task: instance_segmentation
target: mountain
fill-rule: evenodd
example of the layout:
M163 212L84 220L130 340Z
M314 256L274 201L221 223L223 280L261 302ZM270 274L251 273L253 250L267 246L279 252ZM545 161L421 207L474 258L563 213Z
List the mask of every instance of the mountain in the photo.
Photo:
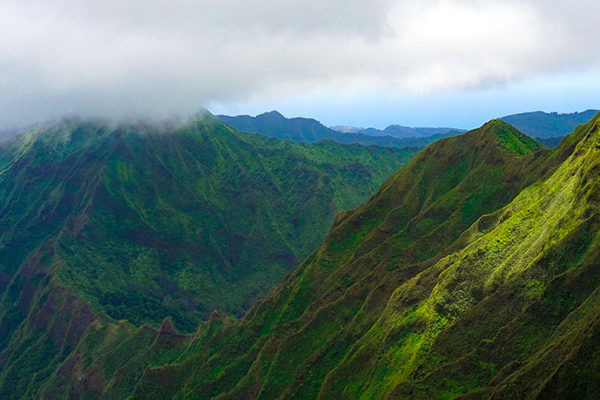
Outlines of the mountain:
M299 142L313 143L325 139L332 139L336 134L316 120L307 118L286 118L277 111L271 111L252 117L248 115L232 116L218 115L217 117L222 121L244 132L259 133L277 138Z
M349 144L356 143L366 145L373 145L391 147L423 147L442 137L457 135L458 131L438 133L427 137L411 137L399 138L388 134L374 135L361 132L339 132L326 127L316 120L307 118L286 118L276 110L252 117L247 115L237 116L228 116L222 115L216 116L222 121L244 132L256 133L296 142L313 143L326 139L332 140L339 143Z
M600 357L599 237L600 161L600 114L565 138L555 150L548 150L513 127L497 119L461 136L443 139L427 147L388 180L370 200L355 209L339 213L323 242L294 272L239 319L214 314L192 334L179 334L168 317L158 327L136 326L90 310L82 297L46 279L39 271L48 263L41 253L31 258L4 294L1 333L7 335L14 315L27 315L0 354L0 394L4 397L165 399L172 398L267 399L286 398L355 399L364 398L491 399L516 398L599 398L597 374Z
M374 128L362 128L347 126L335 126L330 128L340 132L349 133L359 133L374 136L389 136L402 139L417 138L424 138L439 135L439 137L453 136L466 131L461 129L442 127L408 127L394 124L389 126L382 130Z
M539 150L536 144L500 121L492 121L479 130L433 144L383 185L378 194L362 207L341 215L319 249L264 301L254 306L241 322L219 318L202 326L170 365L148 367L135 390L135 398L205 397L234 398L549 398L598 398L597 365L599 359L600 305L598 298L598 223L600 122L598 118L579 129L555 151Z
M587 110L583 112L567 113L563 114L554 112L548 113L539 111L523 113L505 116L500 119L512 125L527 135L534 138L546 146L552 148L556 147L564 136L572 132L578 125L586 123L594 117L598 110ZM414 128L397 125L391 125L382 130L371 128L361 128L349 126L336 126L331 128L340 132L376 136L386 135L397 138L430 138L434 139L430 143L442 137L452 136L465 131L453 128Z
M578 125L586 123L592 119L599 110L587 110L583 112L566 113L562 114L554 112L548 113L539 111L516 114L505 116L500 119L512 125L527 135L534 138L546 146L552 148L557 147L562 138L574 130ZM391 125L382 130L371 128L361 128L349 126L336 126L331 128L340 132L376 136L384 135L402 139L417 138L433 138L430 143L442 137L453 136L464 131L459 129L451 128L414 128L397 125Z
M150 332L168 315L179 332L191 332L216 309L220 314L241 316L250 305L263 296L318 246L338 211L355 207L372 195L387 176L410 160L414 150L344 145L326 141L316 144L296 144L261 136L241 133L207 114L185 123L158 125L140 123L115 126L93 121L67 120L38 128L1 146L0 156L0 398L29 398L77 346L82 336L103 319L111 322L111 329L132 324Z
M221 331L213 332L214 326L202 326L196 336L203 346L191 344L199 353L180 355L180 366L148 369L136 390L138 398L167 398L174 394L185 396L194 393L207 398L221 393L224 398L314 398L319 394L327 398L355 398L372 384L382 384L397 379L379 371L371 358L392 357L394 349L388 348L395 339L386 340L387 332L378 327L378 321L392 314L400 318L407 310L393 310L386 307L393 299L397 290L405 284L416 289L406 295L414 299L412 305L430 292L422 292L414 281L434 263L451 253L451 247L480 216L490 213L507 204L525 187L554 169L558 156L541 148L536 142L501 121L493 121L479 129L454 138L440 140L421 152L408 165L387 181L369 202L353 211L340 215L320 248L296 271L262 302L253 307L240 323L223 320ZM375 341L380 340L380 347L370 347L355 364L349 363L354 355L372 340L371 333L377 333ZM385 392L364 391L366 398L382 398ZM398 341L404 337L401 330L393 335ZM419 335L409 335L410 341L419 341ZM157 382L161 382L164 391L157 391ZM406 335L419 326L405 329Z
M6 395L7 387L38 398L141 398L145 399L188 398L452 398L469 393L470 398L520 398L540 392L554 398L565 390L574 398L587 391L594 398L598 325L596 253L598 170L599 118L575 131L554 150L548 150L506 123L496 119L473 131L433 143L383 184L375 196L356 209L340 213L320 247L263 300L255 304L241 320L214 314L191 335L178 334L168 318L157 328L136 326L88 311L79 297L62 295L29 306L28 324L41 325L48 338L58 319L78 328L69 346L58 346L65 361L44 366L34 339L19 331L11 342L21 343L0 354L6 366L0 381ZM30 379L32 368L24 368L21 354L40 364L33 384ZM568 374L569 368L577 368L576 381ZM23 278L34 288L33 278Z
M597 110L587 110L582 112L566 113L555 113L557 112L548 113L539 111L516 114L503 117L500 119L514 126L529 136L543 139L564 136L573 131L578 125L586 123L592 119L599 111Z

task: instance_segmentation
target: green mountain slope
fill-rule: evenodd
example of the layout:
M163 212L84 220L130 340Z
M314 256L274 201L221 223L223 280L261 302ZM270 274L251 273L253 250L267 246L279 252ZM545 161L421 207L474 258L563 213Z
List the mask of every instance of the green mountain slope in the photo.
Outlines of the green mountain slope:
M420 323L420 304L428 299L430 291L420 289L420 278L429 276L445 258L468 245L472 237L463 233L482 223L477 218L493 212L511 202L523 188L553 173L561 162L570 155L581 134L576 134L555 151L542 150L537 143L505 123L496 120L464 135L440 141L424 150L405 167L387 181L370 201L353 211L340 214L320 248L264 300L256 304L241 321L214 316L191 336L179 337L166 326L162 335L184 344L165 353L162 361L156 361L160 352L138 329L117 327L99 318L94 322L62 367L42 386L41 393L48 397L77 396L82 393L109 398L118 389L122 394L135 393L135 398L297 398L334 397L358 398L362 392L368 398L385 396L395 390L411 370L410 349L416 352L433 339ZM396 352L392 344L407 338L414 347ZM405 293L406 306L390 308L399 291ZM418 324L396 331L405 318ZM159 338L162 333L154 331L150 336Z
M28 397L73 350L90 323L97 318L126 319L128 323L158 325L169 315L179 331L191 331L215 309L222 313L240 315L318 246L337 212L358 205L371 195L389 174L410 160L413 150L341 145L331 142L310 145L289 143L261 136L240 133L207 114L182 126L126 125L111 127L100 123L71 120L38 129L4 146L0 152L0 361L0 398Z
M61 261L55 270L63 282L104 301L86 285L93 280L99 290L141 275L140 290L149 290L147 277L156 274L150 270L135 270L153 264L171 274L154 276L152 290L172 292L171 284L191 288L195 280L217 281L211 284L197 282L208 304L202 305L204 315L215 309L238 313L260 296L318 245L336 211L356 206L373 192L384 178L412 155L411 151L344 146L328 142L313 146L289 144L261 137L240 134L207 116L194 126L182 128L172 134L141 126L122 127L112 130L99 125L83 123L69 123L31 134L22 141L19 152L5 169L1 185L5 218L2 222L4 245L2 274L9 278L25 256L51 235L60 234L61 246L69 250L59 252ZM233 293L241 281L254 274L263 274L253 285L252 279L241 286L258 293ZM105 276L97 274L101 265L112 272ZM13 246L21 237L28 245ZM148 317L160 322L165 315ZM155 316L157 309L148 310ZM194 272L193 279L185 275Z
M240 332L243 343L258 343L241 357L236 354L232 361L224 354L221 367L235 365L247 358L265 360L259 364L247 365L248 370L226 391L231 398L259 395L259 399L294 396L310 398L317 395L326 376L334 370L361 337L371 329L396 287L425 268L428 261L438 259L444 252L480 215L493 211L507 203L526 185L533 182L544 173L550 153L539 149L536 143L511 127L498 121L492 121L480 129L455 138L443 140L427 148L382 187L375 197L348 216L341 216L317 253L310 259L270 297L254 308L246 318L247 325ZM195 368L176 375L190 376L189 387L182 385L181 393L200 391L214 384L194 372ZM146 378L150 381L163 378L158 371L148 371ZM214 387L223 390L224 382L215 382ZM208 347L225 348L226 344L212 344ZM137 392L147 394L143 383ZM271 334L261 336L265 330ZM249 355L256 350L259 355ZM201 369L201 374L211 376Z
M202 325L188 346L170 366L147 368L136 389L136 398L360 398L596 398L600 310L598 306L598 218L600 117L580 128L554 152L535 151L535 145L497 120L461 138L444 140L428 148L382 187L375 197L354 212L341 216L319 250L239 323L225 319ZM442 171L428 162L428 156L445 154L442 149L455 141L451 154L465 148L463 141L476 136L490 175L471 181L468 171L455 180L448 167ZM423 183L414 185L413 210L404 208L409 179L422 172ZM494 188L506 197L494 204L475 201L478 193L488 194ZM461 157L473 172L483 164ZM440 186L427 186L429 173L437 177ZM424 227L431 218L445 227L437 231L434 224Z
M15 311L28 313L24 324L15 331L0 359L5 366L0 377L0 392L5 398L14 393L37 398L123 398L156 399L179 398L257 399L312 398L457 398L480 399L529 398L597 398L600 390L597 384L600 318L598 255L600 115L578 128L554 150L547 150L503 121L493 120L476 130L432 144L383 184L375 196L354 210L340 213L320 247L264 299L253 306L241 320L214 314L192 334L180 335L167 318L159 328L135 327L94 312L76 295L36 274L46 262L42 251L30 256L18 287L11 284L5 295ZM58 360L43 367L48 354Z

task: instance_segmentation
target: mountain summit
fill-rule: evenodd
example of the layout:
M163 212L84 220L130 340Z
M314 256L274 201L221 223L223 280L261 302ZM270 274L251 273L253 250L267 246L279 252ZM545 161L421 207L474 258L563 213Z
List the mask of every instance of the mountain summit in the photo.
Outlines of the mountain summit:
M423 147L442 137L455 135L462 132L441 128L443 132L438 132L437 128L433 128L436 133L423 138L420 134L407 137L400 137L387 133L373 135L368 132L340 132L326 127L318 121L310 118L286 118L276 110L252 117L247 115L235 116L218 115L219 119L242 131L261 134L287 140L298 142L312 143L327 139L346 144L355 143L366 145L371 145L397 147Z

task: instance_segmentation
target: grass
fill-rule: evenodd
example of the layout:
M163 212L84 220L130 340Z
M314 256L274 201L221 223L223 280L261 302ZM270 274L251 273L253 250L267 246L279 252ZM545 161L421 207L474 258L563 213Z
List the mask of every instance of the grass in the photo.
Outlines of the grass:
M82 384L87 390L95 386L100 394L123 388L119 395L141 398L255 398L264 399L287 398L353 399L366 398L457 398L461 396L511 398L575 396L594 399L597 395L598 338L600 315L598 229L600 225L597 145L600 133L597 119L578 129L554 151L543 149L506 124L496 120L461 136L442 140L419 153L410 163L386 181L368 202L339 218L318 249L263 300L253 306L241 320L214 316L190 335L178 335L166 325L161 329L149 328L148 338L167 333L164 347L157 345L155 354L124 322L122 328L129 338L116 343L105 333L118 328L90 328L78 346L86 360L97 359L97 367L78 368L61 375L65 382L92 382L98 370L107 373L97 386ZM49 381L44 387L48 394L63 387L59 381ZM162 258L151 253L134 253L130 260ZM78 364L80 356L72 352L62 365ZM152 229L163 229L159 217ZM126 376L129 383L119 383L118 376ZM140 238L152 237L137 231ZM144 218L140 210L134 218ZM62 393L73 393L71 386Z

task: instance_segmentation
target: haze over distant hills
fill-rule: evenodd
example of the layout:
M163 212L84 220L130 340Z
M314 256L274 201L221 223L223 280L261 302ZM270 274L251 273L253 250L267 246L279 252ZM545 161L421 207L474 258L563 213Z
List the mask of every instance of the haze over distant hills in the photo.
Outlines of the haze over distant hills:
M521 113L505 116L499 119L509 123L531 137L544 139L549 138L562 137L572 132L578 125L583 124L591 120L598 112L598 110L588 110L581 112L568 113L544 112L540 111Z
M442 137L455 135L462 132L443 128L422 128L426 129L433 129L436 133L429 136L417 135L410 137L395 137L385 133L376 135L362 132L339 132L325 126L317 120L309 118L287 118L275 110L252 117L248 115L234 116L218 115L217 117L226 123L244 132L256 133L297 142L315 143L326 138L341 143L357 143L365 145L371 145L401 147L413 146L418 147L423 147Z
M455 135L465 132L461 129L446 127L410 127L394 124L383 129L365 128L337 125L328 128L315 119L307 118L286 118L276 110L255 116L244 115L232 117L223 115L217 116L223 121L243 131L257 133L298 142L314 143L320 140L327 139L342 143L358 143L368 145L403 147L408 146L423 147L441 138ZM551 148L556 147L564 136L574 130L576 126L589 121L597 111L593 110L588 110L583 112L566 113L528 112L505 116L500 119L511 124L529 136L534 138L546 146Z
M456 128L442 127L409 127L394 124L389 126L382 130L374 128L363 128L348 126L332 126L331 129L341 132L348 133L360 133L372 136L390 136L398 138L410 138L429 137L435 135L444 135L452 131L463 133L465 130Z
M571 132L579 125L588 122L599 110L587 110L582 112L565 113L547 112L538 111L521 113L505 116L499 119L509 123L529 136L538 139L544 144L554 148L559 143L561 138ZM454 129L460 131L460 129L450 128L414 128L398 125L390 125L382 130L374 128L362 128L350 126L333 126L330 128L340 132L351 133L360 133L377 136L383 135L387 135L395 137L426 137L447 132Z

